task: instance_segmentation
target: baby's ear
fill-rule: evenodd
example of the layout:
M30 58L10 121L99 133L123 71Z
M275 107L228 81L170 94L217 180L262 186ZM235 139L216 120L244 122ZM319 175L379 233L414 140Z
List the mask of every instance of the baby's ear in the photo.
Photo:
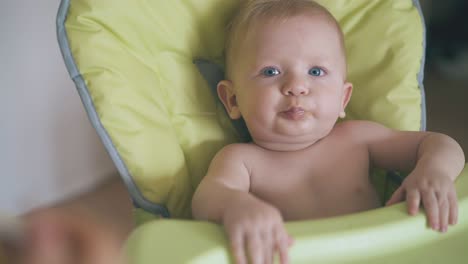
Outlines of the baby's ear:
M349 102L350 100L353 88L353 87L352 83L348 82L345 82L343 85L343 92L342 105L342 109L344 110Z
M217 90L218 96L222 102L227 112L231 119L239 119L241 116L241 114L238 107L236 96L234 91L232 82L228 80L221 80L217 85Z

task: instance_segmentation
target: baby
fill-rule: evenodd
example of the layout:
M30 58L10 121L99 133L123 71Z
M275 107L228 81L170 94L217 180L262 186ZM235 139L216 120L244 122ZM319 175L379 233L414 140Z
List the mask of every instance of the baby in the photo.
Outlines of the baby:
M448 136L429 132L410 132L396 131L369 121L346 121L337 123L337 118L345 118L345 108L350 99L353 86L347 80L347 67L343 34L336 20L327 10L315 2L306 0L251 0L245 2L232 22L226 45L226 80L222 80L217 87L218 94L231 119L244 118L253 142L233 144L224 147L214 158L192 201L193 216L197 219L213 221L224 225L236 263L271 263L274 255L278 252L281 263L288 263L288 248L293 242L284 227L283 221L329 217L377 208L380 204L376 192L369 179L369 170L374 167L396 170L410 173L388 202L387 205L406 200L409 214L417 214L421 202L424 206L429 225L435 230L446 232L448 225L457 223L457 202L454 181L463 168L465 161L461 147Z

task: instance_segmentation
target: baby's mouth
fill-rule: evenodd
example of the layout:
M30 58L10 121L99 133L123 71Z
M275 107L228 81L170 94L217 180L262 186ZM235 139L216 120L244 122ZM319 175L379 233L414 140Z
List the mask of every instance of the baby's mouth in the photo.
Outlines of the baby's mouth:
M281 112L282 116L286 117L287 119L294 120L299 120L304 118L306 113L306 111L301 107L291 107L285 111Z

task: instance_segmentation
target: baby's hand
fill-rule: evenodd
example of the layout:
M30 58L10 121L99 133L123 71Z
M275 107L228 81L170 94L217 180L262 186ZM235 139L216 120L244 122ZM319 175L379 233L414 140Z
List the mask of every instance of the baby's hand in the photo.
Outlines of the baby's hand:
M455 187L453 182L450 178L440 174L432 173L427 175L423 175L413 172L404 180L402 184L395 192L387 203L386 205L394 204L406 199L409 214L414 215L418 212L420 203L422 202L425 209L428 222L432 229L441 232L447 232L448 224L453 225L457 224L458 210L457 197Z
M21 245L13 245L7 248L8 263L35 264L64 264L68 263L99 264L116 264L123 263L120 251L121 246L119 240L104 226L94 221L94 219L84 213L74 212L70 212L58 209L44 209L30 215L24 220L25 229L24 240Z
M226 211L223 217L223 223L229 238L233 255L237 264L251 263L256 264L273 263L273 258L277 251L280 257L280 263L284 264L288 264L288 247L292 244L293 240L285 230L282 217L278 209L248 194L244 197L241 197L231 204L232 207Z

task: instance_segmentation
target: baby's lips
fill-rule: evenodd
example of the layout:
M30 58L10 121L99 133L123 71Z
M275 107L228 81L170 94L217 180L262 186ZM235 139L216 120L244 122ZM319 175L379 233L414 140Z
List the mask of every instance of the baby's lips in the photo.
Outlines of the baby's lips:
M292 107L287 110L282 112L282 113L287 119L294 120L298 120L302 119L305 115L306 111L303 108L299 107Z

